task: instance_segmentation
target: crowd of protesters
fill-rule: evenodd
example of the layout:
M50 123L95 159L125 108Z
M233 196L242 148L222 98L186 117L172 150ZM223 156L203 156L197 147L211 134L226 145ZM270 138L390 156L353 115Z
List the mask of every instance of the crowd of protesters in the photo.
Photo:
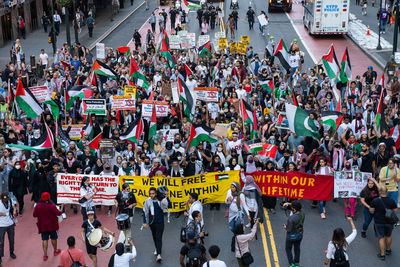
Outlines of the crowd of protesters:
M131 175L177 177L185 177L208 172L235 170L250 172L258 170L299 171L328 175L336 171L356 169L373 174L361 195L361 202L364 207L364 223L361 236L365 238L368 226L381 204L374 200L381 192L395 203L385 200L391 208L397 209L400 154L400 147L390 134L400 123L400 85L396 77L385 81L385 89L379 84L380 78L371 66L347 83L336 83L330 79L320 66L303 66L303 55L295 38L289 48L291 69L284 70L279 62L267 49L276 47L274 38L270 38L265 54L256 54L249 45L246 54L233 54L226 50L213 50L209 56L200 56L196 49L171 51L174 67L158 51L155 23L165 28L167 18L173 25L171 32L179 32L186 21L174 22L183 12L174 11L171 17L164 11L149 21L153 25L145 37L134 35L135 49L131 49L132 59L125 53L120 53L114 48L108 48L103 62L118 74L117 80L95 74L95 83L91 80L90 72L95 59L89 50L78 43L71 48L66 44L58 49L53 61L42 51L41 62L44 80L38 82L48 87L48 93L60 108L60 119L56 123L48 107L44 107L44 113L34 120L10 102L10 87L15 88L20 78L28 88L27 72L24 60L7 64L1 75L5 92L0 98L1 117L0 124L0 192L10 192L0 204L0 211L9 209L13 217L24 214L24 195L31 192L34 203L57 203L55 179L57 173ZM66 91L75 84L91 86L95 85L93 99L107 99L107 116L89 115L96 136L113 140L115 156L111 161L103 161L98 153L92 154L87 144L92 138L85 133L79 143L71 142L64 148L56 138L53 149L37 151L11 149L6 145L21 144L32 146L46 132L45 123L55 134L57 123L89 125L89 120L81 112L82 101L78 98L68 111L65 106ZM229 227L234 234L233 247L240 266L244 266L242 256L248 249L247 241L255 236L258 222L255 218L258 206L253 201L261 192L251 176L245 176L245 188L234 182L225 202L229 205ZM150 98L165 101L169 104L168 116L157 118L157 130L177 129L172 141L167 141L158 134L150 141L148 131L150 117L145 117L144 133L136 144L120 139L130 125L142 117L142 101ZM171 84L181 78L191 91L196 87L217 87L219 100L215 103L197 102L194 114L189 118L182 113L182 103L173 103ZM314 122L322 137L318 139L300 136L277 124L279 115L285 115L285 103L293 103L293 94L299 107L303 108ZM124 85L136 84L137 79L129 77L131 60L135 60L150 85L149 89L137 87L137 105L135 111L111 111L110 96L124 95ZM191 124L189 120L214 129L218 123L230 124L226 136L219 136L217 143L203 143L187 149ZM338 101L334 96L335 87L341 94L340 112L345 116L337 131L321 123L321 113L337 106ZM241 99L247 102L257 113L258 134L251 138L251 125L244 123L238 107ZM244 143L276 144L278 151L275 158L245 153ZM211 8L197 13L200 26L203 30L210 19L212 29L223 17L220 10ZM47 239L57 240L56 228L41 233L47 261ZM276 198L262 196L262 204L274 214L277 203ZM378 238L389 237L393 225L375 221L381 228ZM84 221L98 222L86 205L90 205L88 200L81 208ZM354 218L355 199L346 199L344 213ZM13 237L12 221L0 220L0 229ZM382 115L378 129L375 117L382 90ZM330 204L319 202L321 219L330 218L325 214ZM248 216L251 233L244 236L243 226L247 224L244 214ZM193 209L187 215L200 224L201 220ZM161 246L155 237L157 260L161 259ZM275 91L267 90L262 84L272 80ZM196 231L190 231L188 237L189 243L195 243ZM68 247L74 252L75 239L68 238ZM210 252L215 260L220 250L212 246ZM55 256L60 253L56 242L52 242ZM234 32L235 26L235 14L229 16ZM23 51L19 41L14 44L15 51ZM385 250L381 249L378 258L385 260ZM390 243L386 243L386 255L391 255ZM8 198L12 198L19 205L8 205ZM90 193L85 185L85 195L97 193L95 188ZM161 226L150 225L151 230L157 232ZM328 259L334 254L330 242ZM63 260L69 262L68 254L62 253ZM145 227L150 223L145 210ZM296 203L293 212L299 212L301 208ZM292 266L298 266L298 261L290 259ZM181 255L187 255L187 248L181 250ZM54 214L58 216L62 213L52 208ZM0 242L4 247L4 232ZM84 222L82 236L87 227ZM188 74L187 66L194 73ZM95 254L90 257L96 263ZM0 257L4 256L0 247Z

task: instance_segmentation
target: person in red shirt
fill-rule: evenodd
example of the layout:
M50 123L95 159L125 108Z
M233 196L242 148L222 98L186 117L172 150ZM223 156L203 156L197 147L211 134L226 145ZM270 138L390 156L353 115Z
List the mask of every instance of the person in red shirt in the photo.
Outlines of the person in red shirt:
M41 200L35 207L33 212L33 216L38 219L37 226L40 233L42 237L42 244L44 255L42 260L47 261L48 257L47 255L48 243L49 237L51 240L51 242L54 249L53 255L56 256L61 253L60 249L57 249L57 244L59 225L57 216L60 216L62 213L50 199L50 195L47 191L41 194Z
M69 236L67 239L68 249L62 251L60 257L60 267L70 267L73 263L74 262L79 262L81 266L86 266L83 251L75 248L75 240L74 236Z

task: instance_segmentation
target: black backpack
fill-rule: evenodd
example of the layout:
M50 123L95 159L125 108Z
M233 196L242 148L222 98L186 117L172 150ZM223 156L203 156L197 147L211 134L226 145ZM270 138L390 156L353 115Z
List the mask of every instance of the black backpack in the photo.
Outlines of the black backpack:
M190 244L187 245L188 249L187 258L188 259L186 267L200 267L202 264L202 253L200 244L197 243L192 245Z
M334 259L332 259L332 266L339 267L344 267L348 266L348 262L346 259L345 253L343 248L339 248L339 247L335 245L335 250L336 248L334 255Z
M71 255L68 249L67 251L72 261L72 265L71 263L70 267L82 267L82 266L79 261L74 261L74 260Z

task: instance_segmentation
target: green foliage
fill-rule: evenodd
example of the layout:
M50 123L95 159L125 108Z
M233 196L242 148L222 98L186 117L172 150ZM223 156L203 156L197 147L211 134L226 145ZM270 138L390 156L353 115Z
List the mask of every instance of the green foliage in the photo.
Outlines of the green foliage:
M68 7L72 5L74 1L75 0L57 0L57 3L64 7Z

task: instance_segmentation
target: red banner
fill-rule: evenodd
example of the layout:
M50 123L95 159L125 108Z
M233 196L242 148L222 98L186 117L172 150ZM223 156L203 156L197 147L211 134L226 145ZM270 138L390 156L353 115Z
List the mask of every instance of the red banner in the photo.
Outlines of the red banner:
M286 197L294 199L305 199L325 201L332 200L333 195L334 181L333 176L321 175L317 175L301 172L289 172L267 171L257 171L248 175L252 175L262 191L263 195L278 197Z

